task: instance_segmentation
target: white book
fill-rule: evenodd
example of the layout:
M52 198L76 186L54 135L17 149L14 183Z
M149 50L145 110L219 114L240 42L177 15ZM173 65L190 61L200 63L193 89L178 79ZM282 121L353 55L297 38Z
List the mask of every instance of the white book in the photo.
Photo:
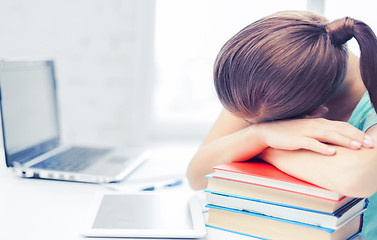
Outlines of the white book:
M280 204L265 201L257 199L248 198L240 196L222 193L209 190L205 190L206 194L207 204L224 207L252 212L265 215L309 224L333 229L338 229L351 219L365 211L367 203L365 198L358 198L351 201L333 213L329 213Z
M225 229L221 229L213 227L207 226L207 235L206 239L226 240L261 240L261 238L256 238L251 236L239 234ZM347 240L365 240L364 238L359 235L357 235Z
M261 214L213 205L207 205L209 210L208 218L206 226L209 228L215 228L246 236L250 236L254 238L266 239L295 240L293 239L302 240L346 240L354 239L360 231L362 220L362 216L360 215L356 216L341 227L337 229L331 229L295 221L269 216Z
M206 239L226 240L261 240L261 238L255 238L251 236L239 234L228 230L216 228L215 227L207 226L207 235Z

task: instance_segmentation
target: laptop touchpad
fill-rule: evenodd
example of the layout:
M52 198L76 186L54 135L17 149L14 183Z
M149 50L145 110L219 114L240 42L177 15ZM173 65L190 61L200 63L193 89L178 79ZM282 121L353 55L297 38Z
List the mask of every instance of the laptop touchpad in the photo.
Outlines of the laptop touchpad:
M124 156L115 156L111 157L107 160L106 161L107 163L114 164L123 164L127 162L128 159L129 161L129 158Z
M115 176L119 174L123 171L124 171L125 167L133 162L132 159L125 156L111 156L103 161L99 161L99 162L91 166L90 166L82 171L80 172L83 173L92 175L107 176Z

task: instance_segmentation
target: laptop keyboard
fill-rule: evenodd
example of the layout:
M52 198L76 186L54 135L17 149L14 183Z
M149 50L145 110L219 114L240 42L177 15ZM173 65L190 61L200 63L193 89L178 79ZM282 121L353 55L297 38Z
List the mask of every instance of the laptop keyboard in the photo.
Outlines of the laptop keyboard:
M102 156L109 152L111 149L101 149L82 147L72 147L62 152L44 160L30 167L36 168L51 169L61 171L79 171L84 169Z

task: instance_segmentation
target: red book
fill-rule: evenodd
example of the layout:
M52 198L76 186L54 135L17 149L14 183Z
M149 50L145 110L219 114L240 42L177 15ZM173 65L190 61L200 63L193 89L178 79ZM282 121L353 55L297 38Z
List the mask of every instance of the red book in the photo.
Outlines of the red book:
M339 201L344 200L345 196L302 180L298 179L281 171L272 165L262 160L256 159L242 162L232 162L214 167L215 172L211 177L234 181L261 186L269 188L281 190L296 193L322 198L334 201Z

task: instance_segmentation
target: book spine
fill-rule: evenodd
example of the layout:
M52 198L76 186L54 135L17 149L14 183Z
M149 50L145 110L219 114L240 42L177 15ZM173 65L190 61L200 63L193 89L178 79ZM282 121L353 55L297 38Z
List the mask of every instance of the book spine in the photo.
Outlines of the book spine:
M203 191L210 194L214 194L221 195L227 197L242 199L246 201L250 201L259 202L265 204L273 205L275 206L288 208L298 210L307 211L315 213L329 215L329 216L333 216L334 214L332 213L314 210L312 209L295 206L287 204L280 203L264 200L255 198L251 198L238 195L230 194L225 193L217 191L206 189Z
M227 229L207 224L205 225L207 226L205 227L214 229L228 232L241 235L246 236L252 239L263 240L271 240L269 239L260 237L244 233ZM354 235L346 239L347 240L364 240L360 235L360 233L355 233Z
M234 178L230 178L219 176L214 175L211 177L224 180L233 181L248 184L250 184L263 187L277 190L290 192L298 194L301 194L313 197L315 197L331 201L337 202L342 200L346 197L344 196L339 196L338 194L322 190L313 191L312 189L308 188L299 190L292 188L284 188L276 186L263 184L261 183L250 182L239 179Z
M274 217L258 213L251 212L234 209L225 207L218 206L210 204L207 204L206 207L209 208L217 209L225 211L233 212L248 215L259 217L272 220L288 223L305 227L312 228L330 233L334 233L335 229L327 228L310 224L305 223L286 219ZM361 212L360 214L354 216L351 220L355 219L356 217L360 216Z
M261 201L257 199L252 199L231 195L205 190L207 202L208 204L228 208L257 213L273 217L281 218L290 220L333 229L337 229L347 222L355 216L361 214L365 209L365 204L364 199L355 199L356 201L351 201L347 212L343 215L336 216L336 215L324 212L320 212L308 209L293 207L285 205Z
M269 239L256 236L255 236L249 234L243 233L236 231L231 230L219 227L207 224L206 223L206 227L207 227L219 230L226 231L228 232L237 234L253 238L254 239L269 240Z

